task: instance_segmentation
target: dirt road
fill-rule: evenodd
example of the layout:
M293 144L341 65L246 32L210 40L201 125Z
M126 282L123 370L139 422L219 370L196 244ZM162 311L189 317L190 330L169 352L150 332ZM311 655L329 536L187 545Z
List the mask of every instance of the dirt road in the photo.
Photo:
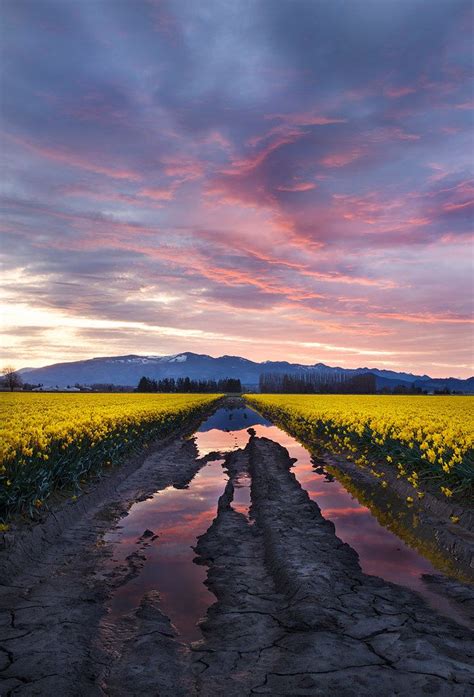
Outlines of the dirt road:
M197 696L295 695L352 697L431 694L454 697L471 697L474 691L474 647L470 630L433 612L414 592L361 573L356 552L336 537L333 524L324 518L290 471L292 460L281 446L264 438L251 438L246 448L224 455L228 481L216 507L215 519L196 544L197 562L207 568L207 584L216 598L201 626L202 640L192 643L183 642L161 607L160 588L145 593L138 608L112 620L108 610L115 591L140 574L152 544L148 530L137 539L135 552L120 562L113 544L103 539L133 504L168 486L184 487L215 454L200 459L193 442L180 437L149 454L140 467L109 481L100 496L84 502L80 514L59 517L54 534L36 535L36 547L23 545L13 565L7 563L8 551L0 553L2 585L0 589L1 695L122 696L154 695L162 697ZM245 474L251 476L251 515L234 506L234 484ZM468 593L462 602L473 605L473 595Z

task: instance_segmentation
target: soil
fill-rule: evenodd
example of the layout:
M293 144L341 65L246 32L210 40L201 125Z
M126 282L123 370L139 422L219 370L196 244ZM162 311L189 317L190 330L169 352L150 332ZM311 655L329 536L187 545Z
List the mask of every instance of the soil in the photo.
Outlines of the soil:
M137 542L136 551L121 562L114 560L114 546L104 539L134 503L168 486L185 487L201 467L220 456L214 453L199 459L194 442L181 435L149 452L141 465L126 471L75 509L76 515L60 516L54 528L46 521L23 535L17 554L9 547L0 552L0 695L111 696L156 695L162 697L245 697L249 695L295 695L356 697L404 695L472 696L474 689L474 643L470 629L433 612L415 592L362 573L356 552L336 537L333 524L324 518L290 471L292 461L285 448L265 438L252 437L245 448L221 456L229 477L210 527L196 542L196 562L207 566L207 585L216 598L201 625L202 640L186 644L161 609L160 589L145 593L139 606L126 615L112 619L108 609L115 590L139 573L145 562L148 546L159 530L145 528ZM245 475L251 477L251 508L248 514L233 506L235 488ZM445 589L467 608L474 606L474 595L467 587L434 578L432 583ZM28 534L37 544L28 544Z

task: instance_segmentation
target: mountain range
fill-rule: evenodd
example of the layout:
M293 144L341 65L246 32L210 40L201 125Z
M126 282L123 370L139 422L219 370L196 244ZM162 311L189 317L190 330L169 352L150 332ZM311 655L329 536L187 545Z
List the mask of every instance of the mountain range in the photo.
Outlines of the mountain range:
M307 365L278 361L255 362L241 357L224 355L216 358L203 354L186 352L178 354L163 356L151 355L147 356L131 355L108 357L101 357L78 361L53 364L39 368L25 368L20 371L24 383L41 384L46 387L103 384L109 384L135 387L142 376L154 379L186 377L193 379L220 379L229 377L238 378L247 389L258 389L259 377L262 373L276 373L297 374L318 371L328 375L335 372L350 375L369 373L375 375L377 389L399 387L418 387L430 391L446 388L474 395L474 376L464 380L453 378L432 378L427 375L417 375L410 373L364 367L355 369L348 369L328 366L322 363Z

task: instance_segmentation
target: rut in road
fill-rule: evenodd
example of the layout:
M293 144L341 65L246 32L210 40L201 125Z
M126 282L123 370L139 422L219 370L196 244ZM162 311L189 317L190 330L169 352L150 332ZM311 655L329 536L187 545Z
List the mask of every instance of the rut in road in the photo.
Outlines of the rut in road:
M102 508L90 512L22 576L2 591L3 623L0 645L4 662L2 695L107 695L121 697L148 694L164 697L197 696L295 695L356 697L429 694L472 697L474 645L468 629L434 613L414 592L361 573L356 552L336 537L333 524L325 519L290 470L292 463L286 450L269 439L252 437L247 447L227 455L224 465L230 477L217 504L217 516L196 544L197 561L208 568L208 585L216 597L202 626L203 641L184 644L161 607L159 589L145 594L138 609L112 623L105 611L115 589L139 572L147 552L144 544L127 567L112 564L112 550L100 542L115 520L136 500L170 484L185 485L208 459L198 458L191 442L179 439L147 458L143 466L119 485ZM251 507L249 516L234 504L235 485L247 472L251 478Z
M205 642L198 653L203 664L197 683L198 694L207 696L213 694L238 695L333 695L351 696L423 694L471 695L474 678L471 663L474 649L469 631L434 614L414 592L361 573L356 553L334 535L334 525L322 517L318 507L301 487L289 469L292 463L286 450L266 438L253 438L243 453L235 455L228 467L232 478L246 462L252 477L252 525L231 508L231 483L220 501L219 513L210 530L199 542L198 549L209 565L209 582L218 599L204 628Z

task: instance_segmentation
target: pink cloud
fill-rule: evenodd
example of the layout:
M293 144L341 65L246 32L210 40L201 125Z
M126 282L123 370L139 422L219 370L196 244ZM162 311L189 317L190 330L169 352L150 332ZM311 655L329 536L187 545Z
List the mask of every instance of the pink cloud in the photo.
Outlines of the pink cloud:
M213 130L203 139L202 143L213 145L217 145L224 150L228 151L232 149L232 144L229 139L224 136L219 130Z
M358 149L354 149L349 151L330 154L319 160L319 163L324 166L330 168L340 168L345 166L353 162L361 157L362 152Z
M265 115L264 118L268 120L279 120L291 125L302 126L328 125L333 124L346 123L348 119L342 118L327 117L316 113L310 112L301 112L293 113L280 113Z
M113 179L121 180L138 181L142 180L142 175L135 171L125 168L109 166L97 162L92 159L60 147L49 147L40 145L15 136L10 136L14 141L39 156L50 160L55 161L70 167L75 167L98 174L104 175Z
M458 110L470 110L474 109L474 101L468 101L460 103L454 105L454 108Z
M333 210L335 215L339 216L349 224L354 225L365 225L356 229L360 235L376 235L388 241L390 233L396 236L400 241L419 240L419 228L426 228L437 219L437 211L429 201L428 196L422 192L413 192L406 196L394 196L386 199L381 193L374 191L363 195L333 194ZM426 229L427 234L431 231Z
M293 184L285 185L281 185L276 188L280 191L293 192L303 192L315 189L317 185L311 182L300 182Z
M58 188L59 193L63 196L81 197L98 201L115 202L141 208L144 206L143 193L131 194L126 194L113 190L95 189L89 186L78 184L72 185L65 185ZM149 199L145 205L155 208L161 208L163 206ZM156 201L161 200L157 198Z
M362 285L388 289L399 287L399 284L392 280L387 278L379 279L375 279L367 277L363 277L356 275L346 274L338 272L330 272L326 273L318 271L314 271L306 269L301 269L301 274L308 276L327 282Z
M300 136L304 135L304 131L302 129L284 124L280 125L277 125L262 134L255 135L247 139L246 144L251 147L255 148L262 143L271 139L273 139L273 143L278 143L278 140L285 139L289 137L294 137L295 141ZM271 147L267 142L266 148Z
M416 88L409 86L390 86L385 89L384 92L385 95L391 98L397 98L405 96L416 92Z
M279 135L271 142L267 144L264 148L257 152L237 160L232 161L230 167L223 169L222 174L232 176L246 174L256 169L274 152L286 145L296 142L304 133L297 129L293 129Z
M194 180L201 178L204 173L204 167L203 163L195 159L177 155L175 156L167 156L162 158L163 169L165 174L171 177L175 177L182 182Z
M460 246L466 244L466 239L472 239L472 231L467 230L463 236L458 233L447 233L442 235L440 239L440 243L452 246L452 245L456 245Z
M474 207L474 200L468 200L470 201L461 202L457 203L453 202L446 203L442 205L443 210L450 212L455 211L462 209L466 209Z
M382 144L392 140L411 141L416 141L420 140L421 136L417 134L408 132L399 127L386 127L382 128L379 128L371 132L368 137L373 142Z
M168 200L168 201L173 199L175 194L174 188L146 188L138 191L138 196L158 201Z

